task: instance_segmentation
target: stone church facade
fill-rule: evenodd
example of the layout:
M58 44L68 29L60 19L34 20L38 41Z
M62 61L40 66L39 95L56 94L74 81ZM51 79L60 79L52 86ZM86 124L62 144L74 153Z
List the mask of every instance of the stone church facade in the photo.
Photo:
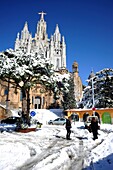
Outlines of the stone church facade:
M14 50L16 51L21 49L23 52L28 53L37 53L43 55L47 58L49 59L50 63L54 65L54 69L55 71L61 73L59 74L69 73L69 72L66 67L66 45L65 40L63 35L62 37L57 24L53 35L51 35L50 39L48 38L47 29L47 25L43 17L47 14L43 12L41 12L40 14L39 12L40 18L40 19L38 23L37 24L37 29L34 37L33 38L28 29L28 25L26 21L23 29L20 34L18 33L16 38ZM42 87L38 84L35 88L30 90L30 106L31 108L40 109L48 108L54 101L52 95L49 94L51 93L44 92ZM3 106L8 98L9 109L10 108L21 108L22 106L22 98L21 93L18 89L16 92L11 88L11 85L8 86L8 84L1 81L0 84L0 102ZM82 96L82 82L79 76L78 67L78 63L74 61L73 67L72 65L74 78L75 90L75 97L76 101L80 101L80 100ZM8 89L9 87L9 93L7 97L7 93L7 87ZM25 100L25 104L26 106L26 102Z

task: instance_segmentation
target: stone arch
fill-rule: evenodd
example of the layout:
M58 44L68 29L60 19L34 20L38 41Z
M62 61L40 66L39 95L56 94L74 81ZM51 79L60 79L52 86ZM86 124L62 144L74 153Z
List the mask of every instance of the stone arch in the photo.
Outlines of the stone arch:
M34 108L37 109L41 109L41 97L39 96L35 96L34 104Z
M109 112L104 112L102 115L102 123L111 124L112 120L111 121L111 116Z
M79 121L79 114L78 114L75 112L74 111L71 115L72 122L73 121Z
M89 113L87 112L83 114L83 121L85 122L87 118L89 115Z

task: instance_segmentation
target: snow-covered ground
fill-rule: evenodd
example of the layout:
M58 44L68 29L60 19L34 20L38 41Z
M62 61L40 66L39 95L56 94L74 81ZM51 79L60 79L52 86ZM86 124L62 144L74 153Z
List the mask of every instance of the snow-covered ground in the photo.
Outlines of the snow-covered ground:
M23 133L16 132L12 131L7 132L5 131L0 134L0 170L59 170L80 170L84 168L88 170L113 170L113 125L109 125L105 124L101 125L101 129L99 132L98 139L94 141L91 133L88 132L84 127L83 122L77 122L74 124L72 124L72 131L71 136L72 140L65 140L66 133L65 126L60 126L43 124L41 128L36 130L35 132ZM43 112L42 119L43 117L43 122L47 122L47 120L54 117L52 113L47 114ZM41 120L41 114L40 116L40 122ZM48 114L50 115L48 119Z

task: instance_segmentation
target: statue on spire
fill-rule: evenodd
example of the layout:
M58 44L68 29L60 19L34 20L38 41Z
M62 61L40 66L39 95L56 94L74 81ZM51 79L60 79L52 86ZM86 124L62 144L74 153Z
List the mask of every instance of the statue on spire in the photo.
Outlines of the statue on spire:
M43 11L37 14L41 15L41 20L43 20L44 19L44 15L46 15L46 13L44 13Z

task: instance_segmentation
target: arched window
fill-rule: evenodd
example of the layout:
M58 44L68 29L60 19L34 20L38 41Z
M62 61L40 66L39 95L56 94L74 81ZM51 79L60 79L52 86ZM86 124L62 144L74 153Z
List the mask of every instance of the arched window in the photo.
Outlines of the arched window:
M60 62L58 58L57 57L56 66L57 70L59 67Z

